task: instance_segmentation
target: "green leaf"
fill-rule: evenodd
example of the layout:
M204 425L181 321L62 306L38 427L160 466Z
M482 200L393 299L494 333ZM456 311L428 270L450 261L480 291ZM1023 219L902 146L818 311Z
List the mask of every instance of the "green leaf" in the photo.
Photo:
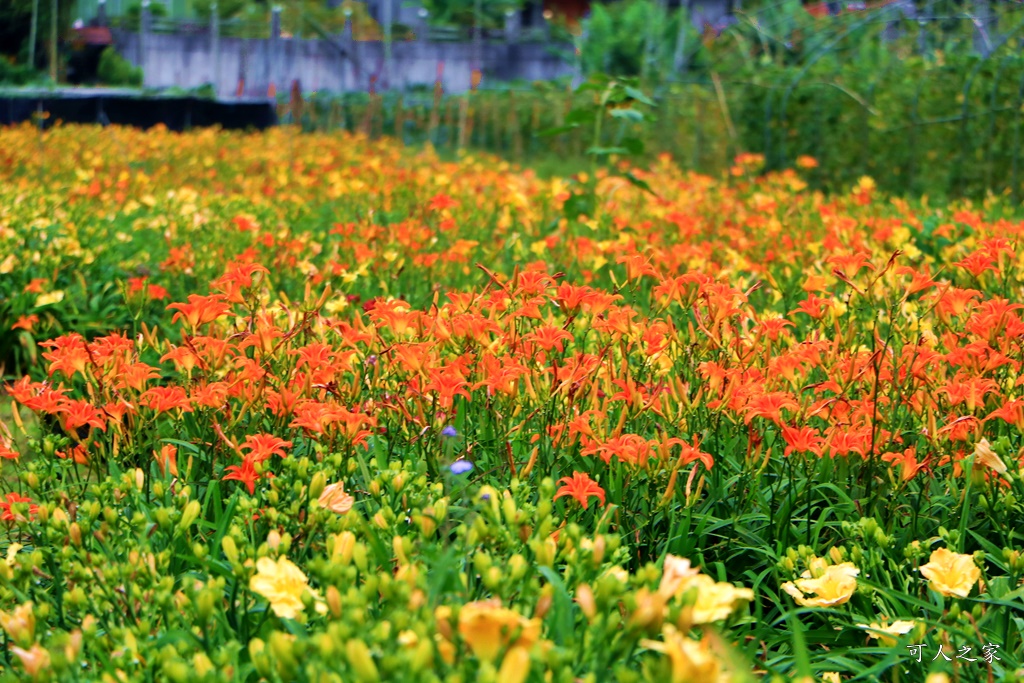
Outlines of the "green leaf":
M655 102L643 92L631 86L625 86L624 90L627 95L634 100L650 106L654 106Z
M642 122L645 118L642 112L631 108L617 108L609 110L609 115L614 118L626 120L634 122Z
M657 195L647 182L637 177L631 172L627 172L623 174L624 178L633 185L650 194L657 196Z
M589 155L599 156L603 156L615 154L627 154L628 150L623 147L591 147L584 152Z
M595 200L592 194L586 193L575 193L566 200L563 206L563 213L566 218L575 219L580 215L593 215L595 204Z
M812 680L810 662L802 623L799 618L797 612L788 612L786 616L791 628L792 634L792 644L793 654L797 671L800 677L808 680Z
M556 644L565 645L572 640L574 632L574 618L573 614L574 606L572 599L566 588L565 584L561 577L549 567L543 566L538 569L539 573L545 577L556 588L552 611L552 619L554 623L552 631L553 638Z
M578 107L573 109L566 115L564 123L569 126L588 124L594 121L596 114L593 108L582 108Z
M627 137L620 142L620 146L628 150L629 154L636 156L643 155L645 147L643 143L638 137Z
M542 130L534 134L538 137L551 137L559 135L578 129L579 125L564 125L562 126L554 127Z

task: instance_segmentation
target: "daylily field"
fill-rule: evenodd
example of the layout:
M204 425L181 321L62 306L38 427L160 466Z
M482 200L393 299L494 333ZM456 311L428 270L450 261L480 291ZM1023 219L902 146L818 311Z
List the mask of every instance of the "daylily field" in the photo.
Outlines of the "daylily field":
M493 158L465 156L454 162L388 141L279 128L263 134L27 126L0 130L0 486L0 615L3 680L208 681L686 682L767 680L1024 681L1024 480L1024 317L1024 209L996 196L981 204L884 197L867 177L842 196L810 192L800 177L815 161L802 157L796 170L762 175L760 158L744 154L723 178L682 173L666 158L627 181L616 167L551 180Z

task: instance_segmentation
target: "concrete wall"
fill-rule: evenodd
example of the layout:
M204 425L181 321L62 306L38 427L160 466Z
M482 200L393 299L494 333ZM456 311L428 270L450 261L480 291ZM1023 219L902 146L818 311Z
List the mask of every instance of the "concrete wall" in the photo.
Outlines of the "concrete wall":
M240 77L244 79L246 95L265 95L272 82L278 92L286 92L297 78L305 91L326 90L337 92L367 91L375 79L377 89L433 86L440 71L445 92L461 92L469 89L476 57L473 43L434 43L418 41L392 43L392 73L385 69L384 45L379 42L309 40L289 38L261 39L219 38L219 58L213 54L214 42L209 34L186 35L144 34L122 33L115 36L119 53L144 70L145 86L193 88L212 83L221 97L236 94ZM572 67L557 53L566 51L563 46L535 43L487 43L481 45L483 83L514 80L544 80L572 75Z

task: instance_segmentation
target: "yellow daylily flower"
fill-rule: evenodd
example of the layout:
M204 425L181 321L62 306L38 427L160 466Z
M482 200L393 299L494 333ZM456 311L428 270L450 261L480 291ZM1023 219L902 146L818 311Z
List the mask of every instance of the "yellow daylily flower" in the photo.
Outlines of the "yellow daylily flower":
M920 567L920 572L929 582L929 586L937 592L945 596L966 597L979 579L981 574L980 570L975 563L972 555L954 553L946 548L941 548L932 552L929 559L929 563Z
M811 573L807 571L803 573L802 577L794 582L787 582L783 584L782 589L794 598L798 605L812 607L831 607L846 603L855 591L857 583L856 578L859 574L859 569L850 562L828 566L818 578L811 578ZM816 597L807 597L812 594Z

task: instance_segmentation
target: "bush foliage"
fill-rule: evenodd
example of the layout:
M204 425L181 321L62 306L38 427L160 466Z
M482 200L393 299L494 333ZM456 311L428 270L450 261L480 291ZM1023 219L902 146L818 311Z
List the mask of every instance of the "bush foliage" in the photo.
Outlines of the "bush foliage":
M126 60L112 47L106 47L101 54L97 69L97 76L100 82L106 85L117 86L127 86L140 87L143 82L143 72L141 67L136 67Z

